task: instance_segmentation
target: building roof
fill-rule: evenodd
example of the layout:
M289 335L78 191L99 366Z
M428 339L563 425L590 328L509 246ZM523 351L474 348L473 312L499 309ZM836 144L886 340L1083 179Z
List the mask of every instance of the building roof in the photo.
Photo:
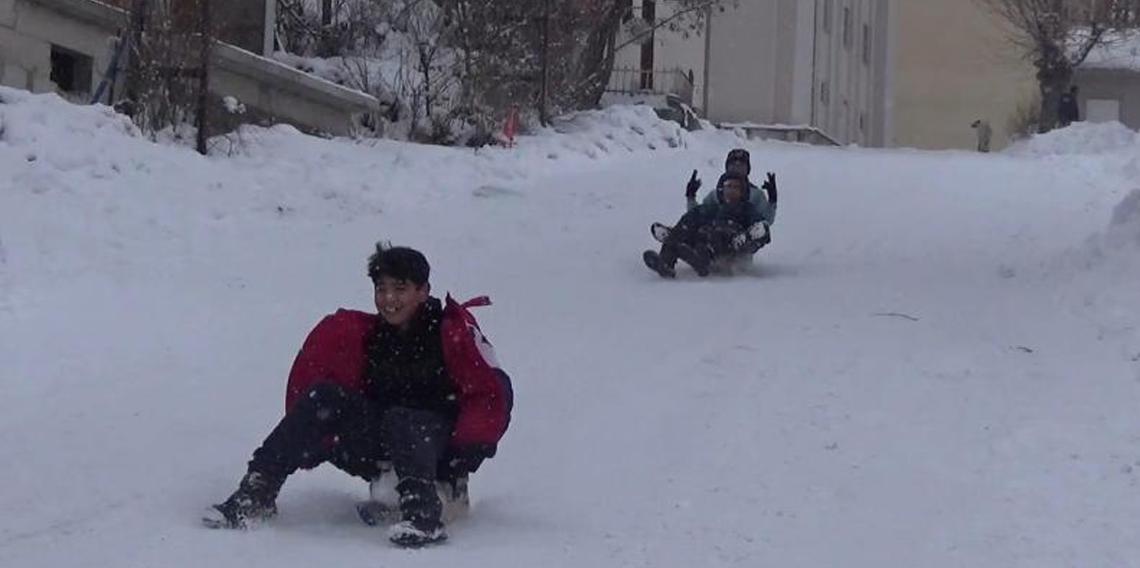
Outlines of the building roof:
M1106 34L1105 39L1091 51L1085 61L1080 65L1081 69L1129 70L1134 71L1140 71L1140 32L1135 31L1124 33Z
M30 0L32 2L91 23L112 29L116 29L124 25L127 21L128 12L108 3L92 0ZM124 4L123 0L112 0Z

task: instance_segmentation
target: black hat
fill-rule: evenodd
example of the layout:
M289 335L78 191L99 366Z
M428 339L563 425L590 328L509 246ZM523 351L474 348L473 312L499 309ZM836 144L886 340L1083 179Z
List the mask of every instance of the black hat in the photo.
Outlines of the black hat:
M726 169L731 162L738 161L743 162L746 166L747 173L750 173L751 169L750 159L750 155L748 151L742 148L736 148L729 151L726 157L725 164Z

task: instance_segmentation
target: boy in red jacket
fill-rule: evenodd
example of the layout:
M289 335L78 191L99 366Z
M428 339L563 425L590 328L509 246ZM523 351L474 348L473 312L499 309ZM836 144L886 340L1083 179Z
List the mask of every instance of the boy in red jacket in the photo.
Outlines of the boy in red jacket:
M322 320L310 333L291 370L286 398L286 414L254 453L237 490L204 520L210 527L243 528L276 515L276 497L286 478L297 470L328 462L351 474L371 481L383 474L382 464L390 463L397 476L401 521L392 527L388 535L395 544L414 547L446 539L435 481L454 482L477 469L484 459L492 457L509 422L513 393L509 377L499 368L491 348L466 307L487 304L485 297L462 305L448 297L445 304L430 294L430 266L422 253L407 247L385 247L378 244L368 263L368 274L374 285L377 314L342 309Z

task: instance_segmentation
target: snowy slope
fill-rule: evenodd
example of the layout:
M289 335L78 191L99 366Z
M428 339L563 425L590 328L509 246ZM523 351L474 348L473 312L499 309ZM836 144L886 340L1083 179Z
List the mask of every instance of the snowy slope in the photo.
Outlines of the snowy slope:
M710 186L733 139L725 133L687 134L630 108L591 114L506 150L479 151L309 139L287 128L244 131L240 145L207 159L180 148L150 144L105 110L67 106L53 97L0 89L0 478L0 566L460 566L1138 567L1140 338L1136 331L1140 312L1140 199L1136 194L1140 144L1111 130L1058 132L1001 156L750 144L755 169L780 174L781 215L753 276L662 281L639 264L650 221L673 221L683 208L682 185L694 166ZM365 495L364 485L328 468L290 478L273 526L247 533L206 531L195 524L202 508L231 492L251 451L281 414L284 377L303 336L318 318L339 306L367 308L371 299L363 261L380 238L421 247L433 262L434 291L465 297L487 293L498 303L477 313L515 381L518 405L502 451L473 480L475 515L456 524L446 547L401 551L355 520L351 503Z

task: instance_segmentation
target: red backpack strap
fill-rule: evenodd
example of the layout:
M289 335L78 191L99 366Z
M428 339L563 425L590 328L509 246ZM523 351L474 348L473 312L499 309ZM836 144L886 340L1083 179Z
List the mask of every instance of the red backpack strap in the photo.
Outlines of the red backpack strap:
M483 307L492 305L492 302L488 296L484 295L478 296L461 303L456 302L450 294L446 294L446 304L449 306L454 306L465 311L470 308L477 307Z

